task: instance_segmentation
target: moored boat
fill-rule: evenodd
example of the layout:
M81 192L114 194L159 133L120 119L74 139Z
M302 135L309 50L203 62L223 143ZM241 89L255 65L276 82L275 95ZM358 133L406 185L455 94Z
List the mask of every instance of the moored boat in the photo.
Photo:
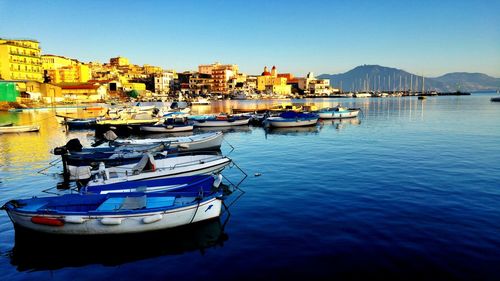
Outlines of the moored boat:
M194 192L172 192L145 193L141 192L84 195L80 194L67 194L60 196L42 197L9 201L1 208L6 210L13 224L17 227L43 233L73 235L123 234L128 233L139 233L176 227L214 218L220 216L222 204L222 193L218 191L207 194L198 191Z
M348 118L357 117L359 113L360 109L354 108L348 108L340 106L335 106L337 107L332 107L320 109L317 113L321 119L335 119Z
M91 129L95 128L95 127L97 120L96 118L82 118L78 119L69 119L65 121L65 123L68 127L68 129L72 129L76 130L81 129Z
M14 124L11 122L6 122L4 123L0 123L0 127L6 127L11 126Z
M35 125L27 125L23 126L8 126L0 127L0 134L5 133L16 133L31 132L35 132L39 131L40 127L41 126Z
M189 136L178 137L160 138L136 139L116 140L111 143L114 145L140 145L160 143L170 143L170 148L176 148L180 151L210 150L220 149L222 143L223 137L223 132L212 132L210 133L206 133Z
M232 115L220 114L216 116L212 115L200 116L193 116L189 119L193 121L195 127L220 127L233 126L248 125L250 118L249 116L240 116Z
M194 123L192 121L188 121L186 117L169 117L161 120L155 124L151 125L145 125L140 127L140 130L144 132L157 133L169 133L177 132L192 131L194 127Z
M293 127L306 126L315 125L320 117L316 114L310 113L299 113L292 111L282 112L279 116L274 117L270 117L265 120L265 123L273 127Z

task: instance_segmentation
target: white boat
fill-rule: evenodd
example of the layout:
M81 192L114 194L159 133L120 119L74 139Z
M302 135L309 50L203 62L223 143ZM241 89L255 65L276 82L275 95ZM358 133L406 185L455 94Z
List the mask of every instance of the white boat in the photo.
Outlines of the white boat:
M183 176L206 175L220 172L231 163L231 159L227 157L218 155L195 155L171 157L163 159L156 159L150 154L146 154L138 163L122 165L108 168L101 164L98 171L93 176L87 185L89 186L118 183L123 182L138 181L148 179L157 179ZM70 180L82 180L89 179L92 173L89 166L83 167L70 166Z
M35 125L28 125L24 126L10 126L0 127L0 134L7 133L17 133L30 132L34 132L39 131L40 127L41 126Z
M140 130L144 132L159 133L170 133L179 132L192 131L194 127L194 122L188 121L186 117L167 117L161 119L158 123L151 125L145 125L140 127Z
M321 119L333 119L350 118L357 117L359 113L360 109L353 109L340 106L335 106L337 107L328 108L324 108L318 111L317 113Z
M355 92L354 97L359 98L365 98L373 96L371 94L366 92L361 92L363 93L356 93Z
M265 120L265 123L272 127L276 127L280 128L287 127L295 127L308 126L315 125L320 117L316 114L306 113L299 113L292 111L282 112L279 116L274 117L270 117Z
M250 120L250 116L234 116L236 115L230 116L222 114L220 115L193 116L189 119L194 122L194 127L222 127L235 126L248 125Z
M210 133L205 133L196 135L181 137L176 137L149 139L139 139L119 140L115 140L113 143L120 145L121 144L140 144L142 145L160 143L170 143L170 148L176 148L181 151L205 150L216 149L220 148L223 138L223 132L212 132Z
M11 220L15 226L37 232L62 235L92 235L138 233L166 229L206 220L220 216L222 205L222 193L218 191L207 195L196 192L173 192L147 193L113 193L102 195L65 194L61 196L43 197L8 201L2 208L6 210Z

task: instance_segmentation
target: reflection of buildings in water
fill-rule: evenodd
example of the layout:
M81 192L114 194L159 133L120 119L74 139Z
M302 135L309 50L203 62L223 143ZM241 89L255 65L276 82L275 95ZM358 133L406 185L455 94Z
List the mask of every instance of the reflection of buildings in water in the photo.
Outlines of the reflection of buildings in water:
M207 249L222 246L229 238L224 229L229 217L223 222L219 219L215 219L168 230L151 233L124 235L102 236L70 236L39 234L16 228L15 239L15 245L10 254L11 264L17 266L18 271L45 270L51 270L69 267L85 266L89 264L117 265L167 255L177 255L188 252L199 251L203 254Z

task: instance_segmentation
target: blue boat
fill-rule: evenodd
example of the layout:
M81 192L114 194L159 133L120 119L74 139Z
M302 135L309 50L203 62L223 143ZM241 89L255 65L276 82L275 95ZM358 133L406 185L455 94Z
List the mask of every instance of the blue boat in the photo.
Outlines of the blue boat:
M147 193L141 192L98 194L88 195L76 194L15 200L8 201L2 208L6 210L13 224L17 227L37 232L62 235L91 235L140 233L171 228L219 217L221 213L223 195L221 191L206 193L201 190L193 192L167 192Z
M112 193L135 192L146 192L144 193L154 192L177 191L192 192L201 190L205 193L209 193L213 189L219 187L222 181L222 175L192 175L194 176L189 176L157 179L147 179L139 181L127 181L115 183L94 183L91 185L87 185L81 188L80 192L84 194L103 194Z
M304 113L292 111L287 111L282 113L278 116L273 117L269 117L264 121L268 126L275 127L293 127L308 126L315 125L319 118L319 114L309 113Z

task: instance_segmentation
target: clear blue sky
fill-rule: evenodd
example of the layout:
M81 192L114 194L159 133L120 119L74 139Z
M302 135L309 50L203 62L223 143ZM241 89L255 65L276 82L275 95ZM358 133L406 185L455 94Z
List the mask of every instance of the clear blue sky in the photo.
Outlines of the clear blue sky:
M30 38L40 41L43 53L62 55L86 61L105 61L117 55L128 57L135 64L150 64L180 71L196 69L198 64L207 64L215 61L238 64L243 72L253 74L261 72L264 65L276 65L279 72L291 72L300 77L313 70L316 74L344 72L360 64L376 64L401 68L410 72L434 76L456 71L481 72L500 78L500 1L426 1L303 1L236 1L187 1L139 1L13 0L0 0L0 38Z

